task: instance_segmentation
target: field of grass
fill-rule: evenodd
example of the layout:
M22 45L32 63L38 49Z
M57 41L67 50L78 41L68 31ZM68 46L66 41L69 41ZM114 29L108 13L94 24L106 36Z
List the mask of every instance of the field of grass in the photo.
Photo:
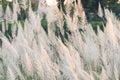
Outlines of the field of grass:
M116 19L116 17L107 9L105 9L106 17L106 21L104 22L100 21L102 22L95 21L87 22L85 15L82 8L82 6L79 2L79 5L73 5L73 3L66 3L66 14L58 9L56 5L52 6L45 5L44 0L40 0L39 4L43 4L38 7L40 13L34 13L30 7L27 13L28 17L24 20L18 20L18 14L16 18L15 16L19 8L17 3L13 6L14 12L11 13L9 7L8 8L3 18L3 20L7 20L6 21L0 22L0 80L119 80L120 78L120 42L120 21ZM70 11L73 6L75 7L73 11L74 11L74 14L70 14L71 12Z

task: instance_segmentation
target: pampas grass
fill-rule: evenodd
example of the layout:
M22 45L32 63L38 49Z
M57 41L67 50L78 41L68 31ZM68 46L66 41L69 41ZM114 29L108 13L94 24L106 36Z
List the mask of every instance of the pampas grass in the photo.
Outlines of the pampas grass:
M113 14L113 13L106 9L105 8L106 25L102 25L104 26L104 31L100 30L99 25L97 31L97 35L93 30L91 25L87 22L84 12L81 6L81 4L78 0L78 4L73 4L69 2L65 1L66 9L67 13L66 14L61 10L58 9L56 5L47 5L47 4L44 0L40 0L38 10L36 14L31 8L31 5L27 6L26 3L28 1L23 1L20 3L24 5L20 5L16 2L17 1L13 2L13 10L12 12L8 5L4 16L5 17L2 17L0 21L3 20L1 23L2 27L0 31L0 45L1 43L0 50L0 80L119 80L120 70L120 61L119 63L120 57L120 49L119 51L120 45L120 27L119 25L120 23ZM23 21L19 21L17 18L17 14L20 13L19 8L20 10L20 6L24 9L28 8L28 17ZM44 15L46 15L46 19L47 23L46 27L48 27L48 34L46 34L45 30L42 28L45 27L41 25L42 21ZM56 28L56 27L60 29L58 33L55 37ZM71 8L73 8L74 6L74 14L71 14ZM101 9L100 7L99 12L99 16L102 16ZM3 11L1 5L0 6L0 11ZM3 12L0 12L0 16L3 15ZM11 24L11 29L9 25L9 24ZM11 32L10 34L9 32L9 28Z

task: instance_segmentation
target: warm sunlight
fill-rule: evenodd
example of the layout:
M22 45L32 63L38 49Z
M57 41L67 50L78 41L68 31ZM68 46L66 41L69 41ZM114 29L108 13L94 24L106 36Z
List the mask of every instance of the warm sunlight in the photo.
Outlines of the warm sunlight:
M11 0L7 0L5 1L12 2L12 0Z
M117 4L118 2L120 5L120 0L118 0Z
M46 3L50 6L57 5L57 4L56 0L46 0Z

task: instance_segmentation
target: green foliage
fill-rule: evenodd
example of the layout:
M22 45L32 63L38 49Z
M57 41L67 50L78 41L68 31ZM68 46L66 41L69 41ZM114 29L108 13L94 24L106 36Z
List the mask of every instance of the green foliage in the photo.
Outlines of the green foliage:
M12 10L13 10L13 6L12 2L7 2L6 0L2 0L0 3L1 4L2 4L3 9L4 13L7 7L8 4L11 9Z
M109 9L116 13L117 14L119 14L120 12L120 4L113 4L115 5L111 4L110 5Z
M2 6L4 11L5 12L7 5L7 4L6 0L2 0L1 4L2 2Z
M12 39L12 30L11 32L12 28L11 30L12 26L12 24L10 23L8 23L8 30L5 31L5 36L10 40L11 37Z
M20 14L18 14L18 20L25 20L28 16L28 10L25 10L21 8L20 10Z
M92 25L93 30L97 33L97 27L99 27L103 32L104 30L104 26L106 23L106 21L99 21L101 22L97 21L90 21L92 22L88 22Z
M24 23L25 21L24 20L20 20L21 25L24 30Z
M103 12L104 15L104 8L109 8L107 9L112 10L117 16L120 12L120 4L117 3L118 0L81 0L83 7L85 11L86 15L88 18L89 20L89 14L90 12L94 13L94 15L95 17L98 11L98 6L100 2ZM97 18L96 17L96 19L97 19ZM92 20L91 19L91 21L92 21Z
M47 34L48 34L48 24L46 23L48 23L46 19L46 15L44 13L42 20L41 21L41 25Z
M32 2L31 4L33 12L34 10L35 12L38 8L38 3Z

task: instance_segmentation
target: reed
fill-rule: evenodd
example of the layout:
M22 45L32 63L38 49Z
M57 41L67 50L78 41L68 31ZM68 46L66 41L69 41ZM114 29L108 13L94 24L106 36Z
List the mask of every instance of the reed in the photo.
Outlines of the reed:
M97 35L94 31L92 27L87 21L81 3L75 4L66 1L66 14L62 11L64 10L59 10L56 5L48 5L44 0L40 0L38 10L36 14L29 5L28 12L28 16L24 21L18 20L17 15L18 14L20 8L19 4L17 2L13 2L13 10L12 12L8 5L4 15L3 9L2 11L2 7L0 4L0 16L3 15L0 20L1 20L0 25L0 80L119 80L120 70L120 49L119 51L120 45L120 21L116 19L112 12L111 12L107 9L105 9L106 25L102 25L104 26L104 31L100 30L99 25L97 28ZM44 30L44 26L48 28L46 29L48 33ZM102 12L99 12L99 15L102 16ZM25 9L28 6L24 5ZM21 3L25 4L25 1ZM56 34L56 30L57 32L57 37ZM71 13L71 9L73 9L72 11ZM101 9L98 10L101 11Z

